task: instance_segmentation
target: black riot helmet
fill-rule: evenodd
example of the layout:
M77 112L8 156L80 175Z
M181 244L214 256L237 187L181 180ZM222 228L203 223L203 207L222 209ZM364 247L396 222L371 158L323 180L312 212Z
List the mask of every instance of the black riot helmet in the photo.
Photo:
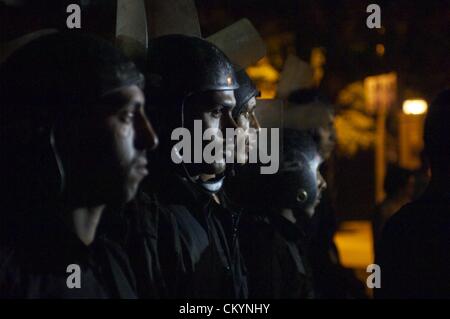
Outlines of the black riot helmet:
M145 69L146 78L149 83L145 94L150 95L147 105L158 112L168 112L181 114L181 123L172 123L168 125L183 126L183 110L185 99L193 94L208 91L217 91L234 90L239 87L232 64L222 51L213 44L200 38L177 34L164 36L154 39L150 44L147 62Z
M22 47L7 59L0 69L0 83L2 88L0 96L3 105L2 112L12 121L14 117L21 118L28 116L36 117L35 126L52 125L58 115L66 114L73 111L78 112L92 107L99 98L115 90L134 84L143 88L144 78L133 63L108 42L92 36L72 33L54 33L39 37Z
M275 177L276 183L280 187L277 195L280 204L285 203L287 207L304 211L309 207L313 206L318 198L318 185L317 170L322 160L319 154L318 146L311 134L307 132L290 129L284 129L283 132L282 158L279 171Z
M300 214L305 214L309 207L313 207L318 199L318 185L317 168L321 161L317 145L312 136L308 132L289 129L283 129L280 148L280 169L274 174L264 175L260 173L260 169L259 165L251 164L244 166L236 176L231 181L232 185L229 188L232 197L237 199L237 203L245 207L251 212L261 213L259 212L275 211L281 208L289 208Z
M71 119L88 115L91 110L104 95L127 86L136 85L143 87L144 78L132 62L130 61L108 42L91 36L72 33L56 33L45 35L28 43L13 53L0 67L0 117L1 123L0 146L4 155L1 159L1 170L18 167L21 174L14 172L11 177L12 181L20 189L34 183L28 193L41 190L48 192L51 197L62 192L64 185L64 162L56 149L54 132L56 127L63 131L63 124L71 123Z
M233 111L233 117L237 117L241 113L244 106L252 97L256 97L260 96L260 93L244 69L239 69L241 70L236 71L236 75L237 81L240 87L234 91L236 101L236 105Z

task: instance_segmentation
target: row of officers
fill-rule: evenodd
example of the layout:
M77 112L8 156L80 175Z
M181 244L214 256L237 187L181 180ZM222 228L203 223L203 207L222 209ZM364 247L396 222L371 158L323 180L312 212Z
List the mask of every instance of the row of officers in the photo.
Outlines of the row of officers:
M53 32L34 39L13 52L0 67L1 161L0 298L294 298L359 297L362 293L337 268L330 237L320 231L315 213L326 184L319 171L321 165L329 156L334 144L332 112L314 92L293 94L292 98L317 110L308 120L321 124L302 130L280 127L279 170L274 174L262 175L258 164L227 164L225 160L198 163L174 162L172 132L180 126L194 133L195 121L201 121L203 130L216 129L212 140L221 141L226 128L260 129L255 113L258 92L244 70L238 70L216 46L200 38L181 35L168 35L152 40L145 63L134 63L108 42L86 34ZM303 114L297 107L288 117L297 118ZM319 233L324 244L315 245ZM247 141L246 153L252 144Z

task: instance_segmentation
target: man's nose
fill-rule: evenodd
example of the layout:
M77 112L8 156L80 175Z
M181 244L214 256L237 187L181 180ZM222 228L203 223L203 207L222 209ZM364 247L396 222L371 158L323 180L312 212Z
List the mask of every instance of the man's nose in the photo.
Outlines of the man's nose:
M148 150L155 150L159 143L159 139L150 122L146 115L142 114L140 118L140 122L138 126L136 139L137 143L137 147L141 149Z
M231 110L227 111L226 111L222 114L221 121L221 129L223 129L230 128L235 129L239 127L234 119L233 119Z
M325 180L322 175L322 174L319 173L319 187L321 191L325 190L327 188L327 184Z
M337 140L337 135L335 126L333 125L331 129L331 131L330 138L332 142L336 142Z
M251 117L251 127L255 129L259 132L261 128L260 124L254 112L253 114L252 112Z

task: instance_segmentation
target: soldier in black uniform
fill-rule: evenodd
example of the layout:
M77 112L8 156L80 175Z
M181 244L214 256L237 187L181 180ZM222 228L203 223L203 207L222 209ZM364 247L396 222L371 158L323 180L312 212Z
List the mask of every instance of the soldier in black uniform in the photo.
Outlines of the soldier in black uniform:
M255 143L257 142L256 135L260 129L260 125L255 113L257 105L256 97L260 96L260 93L244 69L239 69L235 66L237 81L240 87L234 91L236 102L236 106L233 108L232 115L236 125L240 128L242 133L245 138L246 147L242 150L241 150L236 147L235 156L235 160L233 164L228 166L227 179L231 177L248 161L250 149L256 147Z
M202 123L203 131L208 128L220 129L226 127L237 128L231 116L235 101L233 90L238 87L231 63L218 48L202 39L180 35L170 35L155 39L150 46L148 64L145 69L147 79L150 83L146 92L150 97L149 112L159 120L157 131L161 141L161 148L152 158L152 171L143 188L147 201L138 203L142 212L140 220L146 248L136 253L136 262L144 252L147 264L155 267L134 265L138 278L153 277L165 289L161 295L171 298L245 298L247 290L237 238L237 222L229 210L221 204L217 192L221 189L224 178L225 159L209 163L185 163L177 160L186 149L178 150L174 147L177 142L171 140L172 131L177 128L186 128L194 136L194 119ZM158 295L143 287L141 295L149 297ZM158 275L148 275L149 270L155 273L162 273L163 281L157 280ZM212 137L221 142L222 137L217 134ZM148 209L141 209L144 204Z
M333 191L333 185L323 192L321 201L312 217L304 220L303 227L307 233L308 243L308 257L313 273L316 298L325 299L341 299L366 298L364 286L354 275L351 269L347 269L341 265L338 249L334 242L334 238L338 225L332 201ZM316 88L294 90L288 97L288 107L284 112L284 126L308 131L313 137L319 147L319 151L325 161L320 170L328 180L329 184L333 184L333 161L332 155L336 142L336 132L334 126L334 107Z
M1 102L1 145L2 149L1 166L2 193L0 267L0 297L12 298L136 298L134 278L124 251L105 235L98 236L96 229L106 206L118 207L135 197L139 184L147 173L146 150L156 147L156 136L144 113L143 76L134 65L107 42L85 35L54 33L32 41L12 54L0 69ZM69 278L74 265L79 267L79 287L75 277Z
M229 187L230 191L234 189L233 198L237 198L238 202L245 207L241 232L241 241L244 257L248 268L249 288L250 298L275 298L279 299L294 298L314 298L311 274L305 251L306 238L299 221L311 216L320 199L320 194L326 185L318 170L322 160L312 136L308 133L289 129L283 130L280 170L275 175L261 175L257 165L251 165L232 180L236 187ZM245 185L245 188L237 189L237 185Z
M227 165L226 177L223 189L219 193L222 204L226 205L235 212L236 215L240 215L242 208L233 198L230 198L227 188L236 186L232 180L239 171L246 168L244 166L248 163L250 147L256 147L257 135L261 127L255 113L257 105L256 99L260 94L256 87L244 69L239 69L235 66L237 81L240 87L234 90L236 105L233 109L232 114L234 121L245 137L246 148L242 149L235 148L234 156L234 162ZM253 135L248 133L253 129ZM245 187L245 185L241 185L240 187ZM235 192L231 191L232 195Z

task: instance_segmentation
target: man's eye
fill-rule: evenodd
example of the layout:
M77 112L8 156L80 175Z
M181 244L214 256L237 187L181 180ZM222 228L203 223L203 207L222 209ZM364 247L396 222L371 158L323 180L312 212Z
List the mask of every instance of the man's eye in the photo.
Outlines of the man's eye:
M223 110L223 108L219 107L221 108L218 108L214 109L211 113L213 117L218 118L220 118L222 114Z
M132 122L134 119L134 112L128 111L121 113L121 117L120 117L123 122L128 123Z

